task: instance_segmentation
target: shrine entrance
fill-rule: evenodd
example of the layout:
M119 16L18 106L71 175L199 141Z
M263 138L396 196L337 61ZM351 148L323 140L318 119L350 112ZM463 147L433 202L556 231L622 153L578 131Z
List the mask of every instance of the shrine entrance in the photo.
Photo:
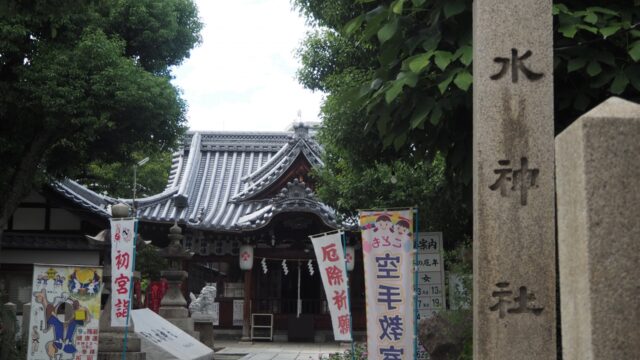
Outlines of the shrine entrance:
M330 230L317 216L311 213L298 213L288 212L275 216L270 225L265 231L267 235L255 244L254 264L251 276L252 285L251 298L251 313L273 314L274 330L281 333L286 331L288 341L314 341L316 325L330 321L322 284L311 242L308 236Z
M318 275L315 260L311 260L314 274L310 274L308 260L292 261L286 261L289 273L285 274L281 260L266 260L267 271L265 275L259 260L254 276L256 287L255 296L252 303L254 304L253 312L267 312L286 315L297 315L298 309L303 314L312 314L317 315L326 313L326 303L321 280ZM298 290L300 297L300 310L298 306ZM298 276L301 281L298 283Z

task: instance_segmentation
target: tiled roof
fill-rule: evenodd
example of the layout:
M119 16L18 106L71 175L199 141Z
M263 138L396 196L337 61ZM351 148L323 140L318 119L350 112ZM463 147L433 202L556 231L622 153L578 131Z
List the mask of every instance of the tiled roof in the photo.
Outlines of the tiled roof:
M296 180L291 182L275 197L264 196L265 192L284 175L294 161L302 156L313 166L321 166L320 148L304 126L299 126L291 132L255 133L191 132L187 134L182 147L174 156L167 188L161 194L137 200L138 216L143 220L157 222L168 222L177 220L192 228L223 231L235 231L256 229L266 225L272 217L281 212L298 211L316 213L328 226L337 227L333 210L318 201L304 183Z
M114 204L118 201L112 198L98 194L72 180L66 179L62 181L56 181L51 184L52 188L63 196L79 206L96 214L104 218L111 218L110 205Z

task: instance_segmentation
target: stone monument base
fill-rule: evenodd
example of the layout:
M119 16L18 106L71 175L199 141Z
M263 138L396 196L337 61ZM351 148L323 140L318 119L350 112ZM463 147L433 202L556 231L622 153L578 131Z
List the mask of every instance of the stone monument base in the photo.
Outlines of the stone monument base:
M97 360L115 360L122 359L122 353L124 345L124 330L122 333L106 332L100 334ZM129 360L146 360L146 353L140 352L141 346L141 340L131 332L127 336L127 351L124 359Z
M213 326L211 322L202 322L194 321L194 330L199 334L200 338L200 342L213 349L214 347L214 333Z
M159 310L159 315L194 338L200 341L200 334L194 330L194 320L188 317L188 311L186 308L167 306L161 306Z
M122 360L122 352L102 352L97 355L97 360ZM135 353L131 352L130 353L126 353L124 359L127 360L146 360L146 353L140 352Z
M100 334L99 343L99 350L109 352L122 352L124 344L124 332L120 333L105 332ZM131 332L127 336L127 351L133 352L134 351L140 351L140 346L141 340Z

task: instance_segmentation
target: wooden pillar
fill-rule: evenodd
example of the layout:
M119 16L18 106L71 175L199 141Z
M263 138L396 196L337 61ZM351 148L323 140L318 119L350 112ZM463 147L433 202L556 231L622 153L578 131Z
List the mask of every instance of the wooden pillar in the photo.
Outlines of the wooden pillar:
M246 270L244 278L244 297L243 318L243 322L242 341L251 341L250 332L251 303L252 293L252 286L253 288L252 279L252 270Z

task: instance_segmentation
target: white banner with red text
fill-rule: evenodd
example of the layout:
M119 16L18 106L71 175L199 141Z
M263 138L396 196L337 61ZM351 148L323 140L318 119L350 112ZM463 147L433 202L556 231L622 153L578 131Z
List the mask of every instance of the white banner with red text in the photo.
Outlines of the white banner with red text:
M132 280L134 265L135 238L136 224L137 220L132 218L124 219L111 219L111 322L111 326L116 327L123 327L128 326L129 313L131 309L131 295L132 288L131 284Z
M311 238L318 263L318 267L323 283L331 316L335 340L338 341L351 341L351 316L349 306L348 296L347 275L344 252L342 242L342 231L337 233L327 234Z
M388 360L395 359L414 359L415 320L414 297L414 275L413 262L414 258L413 221L413 209L397 211L360 211L359 217L362 234L362 243L365 278L368 358Z

